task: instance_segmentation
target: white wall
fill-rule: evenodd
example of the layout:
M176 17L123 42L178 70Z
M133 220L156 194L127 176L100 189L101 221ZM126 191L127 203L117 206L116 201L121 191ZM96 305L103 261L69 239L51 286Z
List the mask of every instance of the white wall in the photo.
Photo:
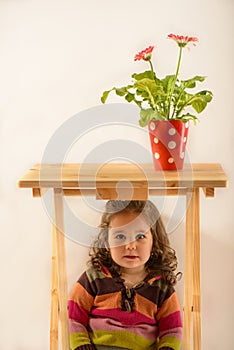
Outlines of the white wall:
M234 119L232 111L233 97L232 81L234 76L233 63L234 56L233 39L233 26L234 4L232 0L163 1L148 0L144 1L106 0L99 1L61 0L20 0L1 0L0 5L0 57L1 115L1 170L0 174L1 236L0 255L1 259L0 338L0 349L35 350L49 349L49 336L51 225L40 199L32 199L30 191L16 188L17 179L33 164L41 161L46 145L59 126L77 113L100 104L100 96L102 91L114 85L128 83L131 73L147 68L143 62L133 62L134 54L148 45L155 44L155 65L161 75L174 73L177 53L176 45L165 38L170 33L195 35L200 39L197 47L184 51L181 76L188 77L198 74L209 76L202 88L210 88L214 94L214 100L201 117L201 122L195 127L191 127L188 148L192 162L220 162L230 178L229 188L216 191L215 199L205 199L202 194L201 204L202 218L201 222L202 304L202 344L204 350L233 350L233 298L234 288L232 256L234 243L233 232L233 199L234 195L233 176ZM85 266L88 249L67 239L68 259L67 258L69 289ZM178 252L181 271L183 267L184 222L171 234L171 239ZM71 150L67 156L71 161L79 160L80 154ZM183 303L182 281L178 286L178 295ZM167 210L164 218L170 218L170 202ZM110 101L121 102L118 98L113 97ZM141 139L146 142L145 133ZM73 200L71 206L77 207Z

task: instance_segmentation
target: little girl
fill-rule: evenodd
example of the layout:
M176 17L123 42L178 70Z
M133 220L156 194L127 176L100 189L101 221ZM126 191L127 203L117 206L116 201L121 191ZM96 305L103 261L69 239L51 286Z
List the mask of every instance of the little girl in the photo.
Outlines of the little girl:
M181 345L182 329L181 315L178 300L173 286L176 282L177 276L174 272L177 266L177 261L174 250L170 246L169 241L158 211L151 201L119 201L111 200L106 203L106 210L102 216L99 234L90 251L89 267L81 276L73 288L68 304L70 339L70 346L72 350L87 350L91 349L106 350L148 350L152 349L171 350L179 350Z

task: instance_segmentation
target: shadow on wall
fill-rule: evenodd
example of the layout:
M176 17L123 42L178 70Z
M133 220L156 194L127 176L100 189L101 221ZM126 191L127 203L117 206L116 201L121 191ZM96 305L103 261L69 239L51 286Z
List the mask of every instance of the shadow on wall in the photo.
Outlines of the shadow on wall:
M214 337L213 329L217 326L217 321L219 324L220 334L232 334L233 330L233 318L234 308L232 303L234 292L233 272L231 275L231 266L234 266L233 262L234 256L234 246L222 241L222 234L219 240L212 237L212 232L204 231L201 226L201 312L202 334L202 346L206 349L212 348L214 350L218 350L221 348L225 350L229 350L233 348L231 341L231 337L225 337L225 341L222 337ZM183 274L182 279L176 284L176 289L181 307L183 311L184 287L184 277L185 221L182 221L169 236L171 246L176 250L178 261L178 267L177 271L181 271ZM164 222L168 219L165 215Z
M233 269L230 267L233 266L234 246L222 241L222 234L220 234L220 240L214 239L212 236L212 232L202 232L201 239L201 304L202 326L202 331L204 335L203 343L204 349L212 348L213 350L220 349L229 350L233 348L233 343L232 336L227 337L223 335L233 334L233 315L234 311L233 302L234 289L233 274ZM219 323L219 334L222 336L214 336L213 330L217 327L217 323ZM223 229L225 233L225 226Z
M182 277L177 283L175 287L178 297L181 308L181 310L183 309L184 289L184 260L185 238L185 222L183 219L179 224L178 219L169 218L169 216L163 216L163 222L165 223L170 222L171 227L175 227L174 231L168 233L170 243L172 248L175 249L178 262L177 272L182 272Z

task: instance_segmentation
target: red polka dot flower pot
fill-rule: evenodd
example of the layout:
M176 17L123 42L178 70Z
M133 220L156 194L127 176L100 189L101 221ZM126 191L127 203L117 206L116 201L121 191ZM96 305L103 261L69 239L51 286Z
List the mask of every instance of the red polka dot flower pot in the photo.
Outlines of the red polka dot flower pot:
M179 170L183 169L184 160L187 140L189 127L189 122L184 123L179 120L165 120L161 121L157 120L152 120L148 123L148 127L150 139L153 158L154 166L155 170Z

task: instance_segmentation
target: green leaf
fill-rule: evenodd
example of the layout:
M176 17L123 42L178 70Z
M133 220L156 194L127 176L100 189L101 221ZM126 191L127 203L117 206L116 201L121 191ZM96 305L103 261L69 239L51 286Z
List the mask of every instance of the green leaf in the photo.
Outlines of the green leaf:
M195 109L197 113L201 113L206 107L208 102L209 103L212 99L212 92L205 90L203 91L198 92L195 94L189 94L184 91L183 92L180 96L178 102L177 100L176 109L176 116L178 117L183 111L187 106L191 106Z
M125 97L126 101L130 103L131 102L135 99L134 94L128 93L127 93Z
M168 96L171 92L172 86L174 85L175 79L175 75L167 75L165 78L161 79L160 83L159 84L162 90L164 91L166 97L166 95Z
M169 88L170 88L175 79L175 75L167 75L165 78L161 79L161 85L165 87L167 91L168 89Z
M154 99L157 95L158 91L157 90L157 86L154 80L149 80L151 79L144 78L134 83L134 88L136 88L136 94L144 99L144 101L147 101L152 108L155 109L155 99Z
M150 80L150 79L145 78L140 80L134 83L134 87L139 91L147 91L148 93L155 94L157 93L157 86L154 80Z
M210 102L212 99L212 93L209 91L205 91L207 90L199 92L194 96L194 97L191 104L194 109L195 109L197 113L201 113L206 107L208 102Z
M117 88L113 87L111 90L105 91L104 90L103 94L101 98L101 102L104 103L105 103L108 97L110 92L113 91L115 91L116 95L123 97L124 96L127 94L128 94L128 89L134 87L131 85L129 85L125 87Z
M104 91L102 97L101 98L101 102L104 104L106 102L106 98L107 100L109 93L114 89L110 89L112 90Z
M150 108L151 109L141 109L140 113L140 117L139 124L142 128L143 127L147 126L148 122L153 119L156 120L164 120L164 118L161 114L154 110Z
M180 120L185 123L190 120L192 120L195 126L198 119L196 116L189 113L185 113L187 114L183 114L180 118L177 119Z
M127 88L126 87L122 87L120 88L114 88L115 91L118 96L124 96L127 92L128 94Z
M138 73L134 73L132 76L132 78L134 78L136 80L141 80L145 78L152 80L156 79L155 78L155 74L154 72L150 70L151 71L146 71L142 73L136 74Z
M199 98L196 98L192 104L192 107L197 111L195 112L200 113L206 108L207 104L205 101Z
M180 85L182 89L189 88L194 88L196 85L197 80L198 82L202 82L207 78L204 76L196 76L192 78L187 80L181 81L181 85Z

